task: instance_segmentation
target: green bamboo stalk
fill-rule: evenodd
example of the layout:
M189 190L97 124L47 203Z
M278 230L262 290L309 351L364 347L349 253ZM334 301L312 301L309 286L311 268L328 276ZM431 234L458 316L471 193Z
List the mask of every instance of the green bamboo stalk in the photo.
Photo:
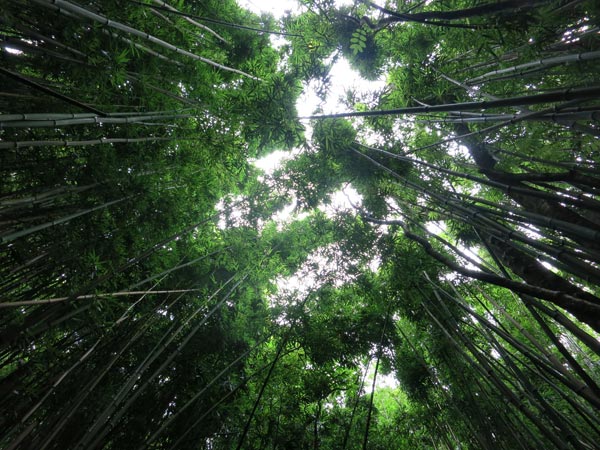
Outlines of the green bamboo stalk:
M583 381L591 390L597 398L600 398L600 388L598 385L569 352L560 340L545 322L543 318L536 312L534 307L528 307L529 311L536 320L544 332L558 350L563 356L573 371L579 375Z
M98 431L105 422L131 389L145 371L158 357L177 336L204 308L204 304L199 307L191 314L177 327L174 323L172 327L163 334L158 342L150 352L146 356L143 361L139 364L108 405L98 417L88 432L88 435L93 430ZM206 303L210 302L213 298L217 295L237 276L233 275L208 298ZM84 435L81 440L87 439ZM240 283L238 282L235 287Z
M165 95L187 105L195 107L199 107L199 102L190 100L167 90L145 81L141 81L140 78L131 72L127 72L129 78L136 81L145 87L150 88L150 89Z
M370 428L372 417L372 412L373 408L376 384L379 369L383 348L383 342L385 335L392 303L390 302L388 305L386 314L384 322L382 328L381 335L378 347L377 357L371 389L371 393L369 401L369 407L367 415L366 423L362 446L362 450L367 450L368 446L368 441Z
M579 225L542 215L537 213L511 207L498 202L491 202L480 197L476 197L466 194L455 194L461 199L465 199L474 202L473 207L489 215L495 216L523 226L526 218L529 224L543 227L556 232L560 232L563 236L553 236L547 233L546 237L554 242L554 245L566 250L572 256L579 258L589 259L600 262L600 254L593 249L585 248L577 253L572 249L568 249L568 243L563 239L565 235L574 241L584 240L589 239L589 229ZM530 238L524 239L519 236L519 240L523 242L531 243ZM488 208L480 209L479 203L488 206ZM558 256L557 250L551 250L552 254Z
M266 342L266 339L262 339L235 359L216 375L200 390L189 399L182 407L178 409L176 413L172 415L166 420L162 424L146 441L144 445L144 448L151 444L180 416L189 408L212 386L224 375L227 373L244 358L248 355Z
M164 11L168 13L175 14L180 16L203 21L237 29L247 30L265 34L269 34L292 37L303 37L303 35L262 29L228 22L222 21L222 20L198 16L196 15L168 9L162 6L151 5L134 0L129 0L130 3L136 4L141 6Z
M589 449L590 442L583 442L584 435L579 429L577 434L573 431L577 429L575 424L560 411L550 405L546 399L541 395L537 387L533 385L520 367L516 364L515 359L497 340L490 331L481 326L482 334L487 337L488 341L506 363L508 368L515 376L531 400L537 403L544 416L549 417L551 421L557 429L562 430L566 441L570 443L573 447L579 450L585 450Z
M236 450L241 450L248 432L255 413L262 399L264 393L277 363L280 359L285 346L287 344L289 332L279 345L275 356L267 374L263 381L247 420L246 421L244 428L239 438Z
M142 372L146 370L151 362L153 362L159 356L169 343L173 341L177 335L198 313L204 309L203 307L198 308L172 335L159 349L158 353L153 356L148 363L145 363L141 373L137 371L130 379L130 382L126 384L127 388L120 391L120 395L114 398L109 406L97 419L94 424L77 444L84 447L95 448L104 437L115 426L131 405L154 379L168 366L189 342L197 332L215 312L217 312L243 281L247 278L248 274L244 274L230 289L204 316L187 334L175 350L171 352L163 362L135 391L125 402L118 412L114 413L115 410L121 402L125 400L127 394L138 380ZM226 285L222 285L207 301L207 303L219 293ZM228 282L237 276L233 275ZM95 435L95 439L90 443L90 441Z
M19 197L15 195L0 197L0 208L7 208L29 204L31 205L44 202L51 201L55 198L59 198L65 195L83 192L98 186L101 183L93 183L92 185L80 186L73 185L63 186L52 189L36 194L23 197Z
M27 421L30 416L34 413L55 390L58 385L62 383L62 382L69 374L71 372L85 361L93 352L99 343L101 342L102 338L99 338L77 361L61 374L57 380L53 383L51 387L43 397L22 417L21 422L23 423Z
M0 72L6 76L16 80L21 83L59 99L65 102L78 107L84 110L89 111L99 116L105 116L105 113L99 110L72 98L55 91L23 76L17 73L8 70L0 66Z
M7 38L0 43L0 47L5 50L10 49L18 50L26 54L29 53L38 53L50 58L78 64L82 64L84 63L80 60L56 51L51 50L41 45L37 45L18 39Z
M465 19L501 13L516 12L533 7L538 4L548 3L548 0L502 0L491 3L483 4L470 8L447 11L428 11L412 13L401 13L384 8L368 0L360 0L360 2L402 21L413 21L420 22L432 20L454 20Z
M580 115L579 114L567 115L567 112L574 112L570 109L580 110L584 110L586 108L563 108L563 113L559 114L553 113L549 115L545 115L538 118L522 116L526 120L550 120L556 123L563 124L570 128L580 132L594 136L600 136L600 131L582 125L574 122L576 120L587 120L598 121L599 117L594 106L594 111L587 115L586 114ZM462 88L469 93L473 95L478 95L489 100L497 100L498 97L488 94L478 89L477 90L466 84L458 81L448 76L433 66L433 70L446 80ZM516 107L520 112L526 114L532 113L527 107ZM516 119L516 117L507 119L510 121ZM454 122L457 123L467 123L465 122ZM471 113L462 113L466 115Z
M129 287L129 289L134 289L142 285L159 277L168 275L173 272L192 265L207 258L211 257L231 248L231 246L229 246L215 251L205 255L199 256L199 257L185 263L182 263L170 268L163 271L158 274L153 275Z
M525 406L519 396L512 391L505 383L490 363L481 354L481 352L476 350L471 342L462 335L462 333L457 333L461 340L470 351L470 356L452 334L438 319L431 311L426 302L421 303L426 312L432 319L437 326L450 341L457 350L462 354L466 361L470 361L472 366L482 375L483 379L492 383L500 392L514 407L525 415L530 422L536 426L541 433L555 445L557 449L567 450L565 445L555 435L536 415Z
M58 225L66 223L73 219L108 207L121 202L131 197L125 197L120 199L111 201L85 210L42 224L0 236L0 244L4 244L29 235L36 232Z
M147 319L143 321L136 331L114 355L110 360L107 365L100 370L93 379L89 381L74 400L74 402L68 405L67 413L61 417L57 423L53 424L51 428L52 432L48 435L40 445L39 450L43 450L48 447L53 440L64 427L75 413L104 377L115 364L126 350L132 346L149 328L160 316L156 312L165 304L166 297L154 311L148 314ZM184 294L181 294L167 306L167 310L173 306ZM119 322L114 324L118 326Z
M153 43L159 46L190 58L213 66L221 70L232 72L254 80L261 81L260 79L244 72L221 64L179 48L165 41L147 33L109 19L99 14L94 13L86 9L65 0L32 0L36 3L49 8L55 9L60 13L65 11L99 23L103 25L143 39Z
M48 36L40 33L19 23L12 23L11 21L11 26L22 33L22 37L26 37L33 38L30 40L37 40L37 41L50 44L58 48L64 52L65 51L69 52L75 55L83 58L87 58L86 54L74 48L64 44L60 42L55 39ZM15 19L11 17L11 19Z
M518 297L522 299L528 309L535 308L545 314L586 345L591 350L596 354L600 356L600 341L583 330L570 319L559 311L553 308L549 308L537 299L528 295L519 295ZM510 278L510 276L497 256L493 249L482 240L493 260L506 278ZM515 298L518 296L514 292Z
M262 372L273 364L273 361L269 361L251 374L243 379L238 386L221 398L205 411L189 426L185 430L167 450L178 450L181 448L180 444L192 430L197 429L202 420L229 397L236 394L237 391ZM283 353L283 357L299 348L296 347Z
M489 115L482 114L477 117L456 117L452 116L447 118L426 119L422 119L417 122L436 123L486 123L503 122L526 121L550 121L556 123L575 122L573 121L583 120L596 122L600 122L600 111L591 111L587 112L573 112L548 114L537 117L523 117L518 114L511 114ZM598 133L595 129L593 135Z
M586 323L595 330L600 331L600 305L565 293L526 283L509 280L493 274L471 270L463 267L435 250L427 240L411 232L405 228L404 235L410 239L420 244L424 251L451 269L463 275L505 288L517 293L526 294L549 301L560 307L564 308L569 311L579 311L579 313L575 314L578 319Z
M554 357L549 354L535 339L531 341L547 360L544 360L533 353L533 351L515 338L510 334L488 320L483 316L472 309L465 301L453 285L451 285L457 295L452 295L430 279L426 272L424 275L429 284L437 291L456 304L464 311L471 316L488 329L492 331L527 358L537 367L547 372L567 387L575 394L580 396L597 409L600 409L600 398L597 392L597 387L595 383L587 378L583 381L576 378ZM486 299L490 300L490 296L485 294ZM497 318L493 318L498 322Z
M186 65L179 61L174 60L160 53L155 51L148 47L143 45L117 33L106 30L108 29L103 29L102 32L107 35L120 40L148 54L161 60L175 65L179 67L183 67Z
M364 148L387 156L391 158L416 164L430 168L444 174L451 175L477 182L478 183L498 188L504 192L513 192L537 198L560 202L567 201L573 205L592 210L596 210L598 206L596 200L585 198L570 199L563 197L559 197L551 193L513 185L476 176L467 173L459 172L438 166L419 159L397 154L384 150L360 144L357 144ZM587 229L590 234L586 234L586 238L594 240L600 240L600 231L596 231L580 225L576 225L583 229ZM354 149L352 149L354 153L362 156L366 156ZM512 174L505 174L509 176Z
M194 223L171 235L146 249L115 269L114 273L121 273L140 263L141 262L157 251L163 248L168 244L194 231L201 226L220 217L221 213L218 212L206 218ZM105 282L111 278L112 274L106 274L96 279L81 289L71 297L74 298L85 293L91 291L97 286ZM228 207L233 208L239 205L243 200L239 200Z

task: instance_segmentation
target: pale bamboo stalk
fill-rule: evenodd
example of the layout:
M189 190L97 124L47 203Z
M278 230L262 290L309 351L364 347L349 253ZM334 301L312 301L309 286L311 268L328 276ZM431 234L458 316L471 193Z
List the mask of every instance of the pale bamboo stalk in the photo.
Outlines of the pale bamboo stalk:
M490 78L498 75L511 74L519 75L521 72L531 68L549 68L558 65L584 61L591 61L600 58L600 51L593 51L547 58L522 64L502 69L495 70L467 80L466 83L471 85L483 83Z
M98 115L94 113L29 113L27 114L0 114L0 122L18 121L29 120L57 120L64 119L87 118L94 117Z
M20 113L16 114L0 114L0 122L19 121L59 120L89 118L96 117L97 113ZM105 117L133 117L138 116L142 117L146 116L151 117L161 116L169 117L174 114L180 114L187 111L193 111L195 108L182 108L184 109L179 109L163 111L131 112L123 112L105 113Z
M86 9L71 3L65 0L32 0L35 2L49 8L56 8L60 13L64 10L90 20L95 21L103 25L135 36L153 43L164 48L183 55L192 59L200 61L213 66L219 69L235 73L251 79L261 81L260 79L242 71L218 63L175 46L165 41L147 33L115 21L109 19L99 14L94 13Z
M224 38L214 31L208 27L196 21L189 17L182 15L183 19L189 23L211 34L223 43L228 44L228 42ZM173 7L161 0L153 0L153 2L171 11L179 13L179 11Z
M70 119L48 120L31 120L0 122L0 128L57 128L65 126L92 124L138 124L143 121L152 120L189 118L194 116L189 114L177 114L173 115L136 116L128 117L116 117L98 116Z
M151 290L141 291L122 291L111 293L105 293L81 295L74 297L62 297L46 299L29 300L0 303L0 308L4 308L35 305L59 303L71 300L92 300L98 298L129 296L142 295L156 295L180 293L200 292L203 289L183 289L181 290L161 290L155 291Z
M180 67L186 65L179 61L174 60L145 46L126 37L110 31L103 28L102 32L107 35L111 36L116 39L118 39L150 55L162 60L176 65Z
M27 147L32 148L46 146L77 147L106 144L127 143L154 142L176 140L187 140L174 137L145 137L143 138L102 138L78 141L58 140L25 141L0 142L0 149L18 149Z

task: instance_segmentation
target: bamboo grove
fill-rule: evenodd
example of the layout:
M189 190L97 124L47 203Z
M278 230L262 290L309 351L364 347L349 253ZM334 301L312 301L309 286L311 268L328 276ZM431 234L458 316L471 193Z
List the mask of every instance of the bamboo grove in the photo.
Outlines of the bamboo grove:
M0 448L5 449L582 449L598 449L600 400L600 8L594 0L541 0L357 1L303 0L282 18L251 13L230 0L179 1L145 0L1 0L0 23ZM366 80L384 80L383 88L348 90L340 101L343 112L317 111L299 118L295 103L309 86L325 101L333 87L333 69L344 59ZM273 172L263 172L252 162L278 150L287 155ZM356 192L344 207L338 205L339 192Z

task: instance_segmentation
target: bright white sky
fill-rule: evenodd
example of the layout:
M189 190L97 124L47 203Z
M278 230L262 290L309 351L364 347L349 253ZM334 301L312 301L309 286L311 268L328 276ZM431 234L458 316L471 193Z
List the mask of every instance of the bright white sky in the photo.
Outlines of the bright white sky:
M286 11L293 11L298 8L298 4L296 0L237 0L237 2L240 6L257 13L265 12L272 13L275 17L279 17L285 14Z

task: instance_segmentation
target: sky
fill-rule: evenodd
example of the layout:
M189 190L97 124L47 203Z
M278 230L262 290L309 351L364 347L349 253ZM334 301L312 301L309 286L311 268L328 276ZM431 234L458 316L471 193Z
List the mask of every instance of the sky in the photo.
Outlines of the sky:
M239 5L256 13L267 12L272 13L276 17L282 16L286 11L291 10L291 11L296 10L298 4L296 0L236 0Z
M310 86L306 86L296 105L299 117L312 115L319 105L323 114L341 112L347 109L338 99L344 97L347 90L362 91L369 91L382 88L385 84L385 80L369 81L363 79L353 70L345 59L340 58L332 68L330 73L331 87L326 102L321 104L319 98ZM239 5L256 13L268 12L279 18L287 11L298 11L299 7L297 0L238 0ZM290 152L275 151L266 157L255 162L256 166L268 173L272 173L282 162L286 158L292 156ZM334 194L333 205L336 209L352 208L350 201L356 204L361 202L358 195L353 189L347 187L346 192L339 192ZM348 0L336 0L337 5L352 3ZM306 122L307 136L310 136L310 125ZM294 209L291 204L289 211Z
M347 89L354 88L360 90L372 90L383 87L384 81L380 81L370 82L360 78L357 72L353 70L345 59L340 59L334 66L331 71L331 92L327 102L323 105L323 113L329 113L342 112L343 110L338 100L340 96L344 95ZM256 13L267 12L272 13L276 18L284 15L286 11L297 11L299 8L297 0L238 0L239 5ZM315 93L310 89L306 89L304 93L297 104L298 116L304 116L311 115L314 111L318 103L318 99ZM336 5L350 4L352 2L348 0L336 0Z
M318 107L323 114L342 112L348 108L339 101L349 89L358 92L367 92L383 88L386 80L370 81L362 79L357 72L353 70L345 58L339 58L330 71L330 89L326 100L323 104L310 84L304 86L304 91L297 102L296 106L299 117L312 115ZM289 11L295 12L300 10L297 0L237 0L239 5L258 14L266 12L271 13L277 18ZM353 209L353 205L360 205L361 201L360 195L350 186L332 195L331 204L323 208L327 212L333 215L340 210ZM290 151L276 151L253 163L269 175L282 164L285 159L292 158L299 150ZM276 215L275 220L281 224L293 219L289 214L294 210L296 205L292 203ZM310 138L311 132L310 123L305 122L306 136ZM352 0L336 0L336 5L349 4Z
M320 105L316 93L307 85L296 106L299 116L311 115L319 104L322 109L323 113L330 113L341 112L346 109L339 100L349 88L358 91L368 91L380 89L385 85L385 80L369 81L363 79L353 70L345 59L340 58L330 72L331 86L330 92L325 103ZM276 17L281 17L287 11L295 11L299 8L296 0L237 0L239 5L256 13L269 12ZM336 210L353 208L352 204L360 204L360 196L352 187L348 187L343 190L333 194L332 203L329 207L331 214ZM256 166L268 173L272 173L282 162L286 158L293 157L293 152L276 151L266 157L255 162ZM308 283L306 278L302 280L292 278L278 280L279 288L285 291L286 289L310 288L315 286L307 286L317 282ZM376 388L391 387L396 387L398 384L393 375L378 374ZM280 222L285 222L290 217L283 217L294 209L294 203L278 214ZM378 260L374 259L370 270L376 270L378 266ZM335 4L349 4L349 0L337 0ZM369 377L372 381L374 369L372 366L369 370ZM363 366L363 371L368 369Z

